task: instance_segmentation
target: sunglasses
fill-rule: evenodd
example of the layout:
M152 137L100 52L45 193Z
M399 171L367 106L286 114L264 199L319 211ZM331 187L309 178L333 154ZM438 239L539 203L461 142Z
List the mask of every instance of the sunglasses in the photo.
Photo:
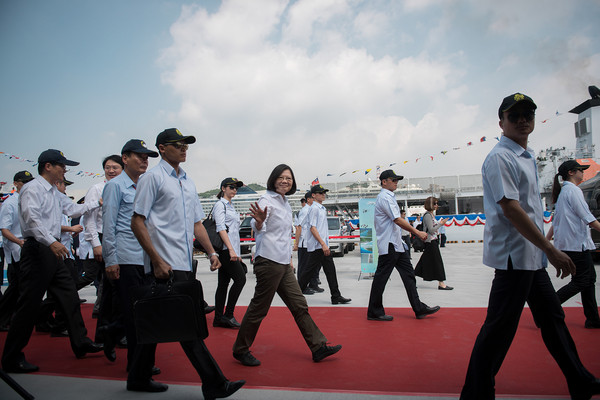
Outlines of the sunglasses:
M178 150L182 150L180 149L186 150L190 147L189 146L188 144L176 143L169 143L166 145L170 145L174 147Z
M529 122L533 120L535 117L535 112L530 110L531 111L513 112L509 112L507 115L508 120L512 123L516 123L522 118Z
M227 187L232 190L237 190L238 188L237 186L233 185L228 185Z

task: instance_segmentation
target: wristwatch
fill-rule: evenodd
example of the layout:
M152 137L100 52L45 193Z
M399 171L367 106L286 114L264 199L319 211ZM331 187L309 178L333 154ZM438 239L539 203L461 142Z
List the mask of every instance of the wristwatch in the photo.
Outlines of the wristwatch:
M216 253L212 253L208 254L208 258L212 258L210 257L215 256L219 257L219 254L215 252Z

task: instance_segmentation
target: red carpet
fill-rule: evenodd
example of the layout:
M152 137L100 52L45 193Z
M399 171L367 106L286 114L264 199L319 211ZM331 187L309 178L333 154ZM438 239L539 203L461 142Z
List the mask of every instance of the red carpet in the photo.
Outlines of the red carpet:
M273 307L262 325L252 351L263 364L258 367L244 367L232 358L231 350L237 331L212 327L212 314L208 318L211 333L207 341L207 345L229 379L246 379L248 388L261 387L324 391L372 392L394 394L422 394L455 395L460 392L473 343L485 316L485 308L445 308L436 314L423 320L417 320L409 309L387 308L387 312L394 316L394 322L366 321L366 308L312 308L310 313L332 344L343 344L343 350L320 363L313 363L309 351L286 308ZM565 381L558 367L545 348L539 331L534 325L529 311L525 310L514 342L498 375L496 388L498 395L549 396L565 397L568 393ZM51 338L46 334L34 333L25 353L29 361L40 366L40 373L103 379L124 379L126 350L118 349L118 360L114 364L107 361L101 352L78 361L71 352L67 338ZM565 308L567 321L583 362L593 374L600 377L600 331L583 328L584 317L581 308ZM159 344L156 363L162 370L159 380L167 383L200 384L199 379L178 344ZM83 305L82 310L89 331L95 329L95 320L91 320L91 305ZM241 321L245 307L237 307L236 318ZM0 343L2 347L7 333L0 333Z

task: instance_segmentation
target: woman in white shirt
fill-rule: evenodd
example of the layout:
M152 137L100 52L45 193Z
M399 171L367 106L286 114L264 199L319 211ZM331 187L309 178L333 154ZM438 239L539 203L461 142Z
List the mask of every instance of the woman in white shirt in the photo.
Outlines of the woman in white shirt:
M317 362L339 351L342 345L327 346L327 339L319 329L308 312L308 305L294 274L291 257L292 253L291 231L293 222L292 211L286 196L296 192L296 183L291 167L281 163L272 172L267 182L267 191L250 209L253 219L251 223L256 237L256 246L254 268L257 282L254 295L243 319L233 349L233 356L245 366L257 366L262 363L251 354L250 349L262 321L268 313L273 298L276 292L287 306L312 353L312 360Z
M581 165L574 160L568 160L561 164L554 179L552 198L555 208L553 224L546 237L550 240L554 234L554 246L564 252L571 258L576 267L576 272L572 277L570 282L557 291L561 304L580 292L585 318L585 328L600 328L600 319L595 294L596 273L591 253L596 248L592 240L589 227L600 232L600 224L591 213L581 190L578 186L583 180L583 170L590 167ZM559 174L563 181L562 185L558 181Z
M233 205L232 200L237 193L238 188L243 186L243 182L230 177L221 181L220 192L216 195L219 200L214 206L212 214L216 224L216 229L224 243L222 249L217 249L221 265L218 271L218 284L215 294L215 315L213 323L213 327L219 327L235 329L241 327L233 315L235 307L246 281L246 271L241 261L240 240L239 230L240 226L240 216ZM227 290L232 279L233 283L227 297Z

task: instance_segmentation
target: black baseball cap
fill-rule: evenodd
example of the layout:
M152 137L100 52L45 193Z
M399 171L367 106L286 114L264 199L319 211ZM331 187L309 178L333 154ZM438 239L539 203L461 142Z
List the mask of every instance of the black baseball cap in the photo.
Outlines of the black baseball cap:
M521 102L525 102L530 104L530 105L533 110L537 109L537 105L534 102L529 96L519 93L515 93L511 95L504 98L499 108L498 113L500 120L503 116L503 112L509 111L512 107Z
M324 188L322 185L318 184L311 187L311 193L325 193L329 191L329 190Z
M196 139L194 136L184 136L178 129L174 128L170 128L161 132L157 137L156 142L156 147L160 144L165 144L177 142L182 141L187 144L195 143Z
M55 163L59 163L70 166L75 166L79 165L79 162L68 160L61 151L54 149L48 149L40 154L38 158L38 163L43 164L48 162Z
M150 157L158 157L158 153L154 151L147 148L146 144L143 140L137 139L131 139L124 145L122 149L121 154L126 154L124 153L131 152L141 154L146 154Z
M20 171L15 174L14 177L13 182L21 182L26 183L34 179L32 175L29 171L23 170L25 171Z
M381 173L379 178L380 180L381 181L385 179L396 179L401 180L405 177L396 174L393 170L389 169L390 170L386 170Z
M577 162L578 161L572 160L567 160L560 165L558 169L558 173L563 176L567 174L569 171L579 169L577 170L582 170L582 171L587 169L591 166L587 165L582 165Z
M229 178L225 178L221 183L220 187L226 186L233 185L237 186L238 188L243 186L244 185L242 181L240 181L237 179L236 178L228 177Z

